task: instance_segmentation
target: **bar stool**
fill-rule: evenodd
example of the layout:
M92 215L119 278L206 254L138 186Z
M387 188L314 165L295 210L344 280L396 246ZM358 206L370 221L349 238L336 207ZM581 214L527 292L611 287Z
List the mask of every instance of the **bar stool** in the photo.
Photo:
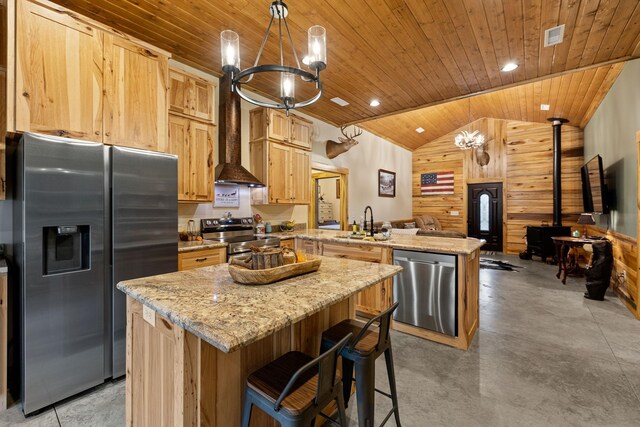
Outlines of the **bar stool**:
M248 377L242 419L242 427L249 427L253 405L255 405L280 423L282 427L313 426L318 415L322 416L336 425L335 420L320 412L335 399L341 427L347 426L341 377L336 374L338 357L352 335L349 334L326 350L315 359L301 352L295 351L289 352L254 372Z
M347 406L351 393L351 384L353 380L353 372L355 364L355 375L358 418L360 427L372 427L374 422L375 391L391 399L394 407L386 416L380 426L384 425L393 413L397 426L400 427L400 422L392 350L389 332L391 316L398 306L397 302L388 309L371 319L366 323L353 319L344 320L324 332L322 338L321 351L331 348L345 336L353 336L347 346L341 351L343 384L345 406ZM390 388L390 395L375 388L375 361L384 352ZM371 328L374 322L380 322L377 330Z

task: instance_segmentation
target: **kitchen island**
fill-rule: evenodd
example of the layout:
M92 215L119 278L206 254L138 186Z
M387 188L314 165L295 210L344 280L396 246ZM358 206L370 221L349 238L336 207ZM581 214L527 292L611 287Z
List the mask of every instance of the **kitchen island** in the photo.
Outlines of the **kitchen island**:
M234 283L229 275L227 264L120 282L117 287L127 294L127 356L126 411L127 425L196 425L229 426L239 425L245 381L248 374L293 349L315 355L319 353L321 333L338 322L355 316L354 295L365 289L389 278L400 271L401 267L341 259L325 259L317 272L265 286L245 286ZM257 409L252 418L252 426L273 425L272 421Z
M384 264L393 264L395 255L404 252L434 255L438 257L443 254L454 260L454 293L455 303L453 309L453 332L449 334L436 331L405 322L392 321L392 329L461 349L467 350L471 344L479 325L479 271L480 249L485 242L472 238L454 238L392 234L391 239L386 241L367 241L345 237L350 234L344 231L311 229L286 234L295 237L295 247L308 253L332 257L378 262ZM390 306L394 301L394 284L392 279L387 279L378 285L364 290L356 296L356 309L358 314L366 317L376 315ZM427 315L439 324L442 320L436 310L442 308L438 302L419 300L410 294L409 298L411 305L424 310L411 316L414 320L423 321ZM419 276L411 278L416 281L415 288L410 290L418 295L419 287L427 285ZM429 297L440 295L435 291L426 291ZM399 307L397 315L403 308Z

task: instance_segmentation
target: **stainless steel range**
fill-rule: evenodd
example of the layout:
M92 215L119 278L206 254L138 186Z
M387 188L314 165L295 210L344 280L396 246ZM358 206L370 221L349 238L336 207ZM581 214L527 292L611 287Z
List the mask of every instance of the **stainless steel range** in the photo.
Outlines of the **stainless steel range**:
M242 256L248 254L252 248L259 247L280 247L280 238L276 237L264 237L255 235L253 218L248 218L223 218L201 219L201 230L203 238L209 240L215 240L228 243L227 253L229 258Z

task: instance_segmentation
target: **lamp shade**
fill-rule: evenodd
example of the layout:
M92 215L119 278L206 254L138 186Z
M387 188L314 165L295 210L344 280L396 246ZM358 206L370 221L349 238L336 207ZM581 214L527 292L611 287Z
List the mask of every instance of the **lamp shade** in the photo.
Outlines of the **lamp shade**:
M221 31L220 41L221 39L221 60L224 71L231 70L240 70L239 40L239 36L236 32L229 30Z
M318 68L323 69L326 65L327 61L326 54L326 31L324 27L316 25L309 28L308 33L308 44L309 66L313 69Z
M577 222L578 224L589 225L595 225L596 223L594 216L592 213L582 213L579 218Z

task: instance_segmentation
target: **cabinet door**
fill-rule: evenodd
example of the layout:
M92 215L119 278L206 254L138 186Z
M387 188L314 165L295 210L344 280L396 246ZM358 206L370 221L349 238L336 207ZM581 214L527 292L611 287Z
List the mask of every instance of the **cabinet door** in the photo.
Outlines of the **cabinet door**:
M167 92L168 58L115 36L105 34L104 39L105 71L105 88L106 98L104 106L105 115L104 124L104 142L109 144L165 152L167 147L167 125L168 121Z
M17 1L16 39L15 116L8 124L10 130L28 131L94 141L102 141L102 96L103 87L102 32L74 19L70 15L58 13L25 1Z
M268 133L268 137L271 139L281 141L289 141L290 124L290 120L284 113L279 110L269 110Z
M190 84L191 88L190 93L190 114L194 117L208 121L213 121L213 112L214 88L212 84L203 80L190 79Z
M301 118L291 115L291 136L290 143L311 150L311 134L312 124L309 122Z
M189 79L185 75L174 70L169 70L169 110L184 114L189 114L190 109L189 96Z
M190 201L190 182L191 176L189 168L190 163L189 136L189 120L180 116L169 115L169 140L168 149L169 153L173 154L178 156L178 201Z
M213 127L206 124L194 121L190 121L190 145L191 195L191 199L197 201L213 201L213 143L212 141Z
M292 163L292 193L293 203L302 204L307 204L311 202L311 177L310 154L309 152L298 149L292 149L293 156Z
M282 204L288 204L292 203L291 180L292 182L292 148L276 143L269 144L269 176L268 183L269 203Z

